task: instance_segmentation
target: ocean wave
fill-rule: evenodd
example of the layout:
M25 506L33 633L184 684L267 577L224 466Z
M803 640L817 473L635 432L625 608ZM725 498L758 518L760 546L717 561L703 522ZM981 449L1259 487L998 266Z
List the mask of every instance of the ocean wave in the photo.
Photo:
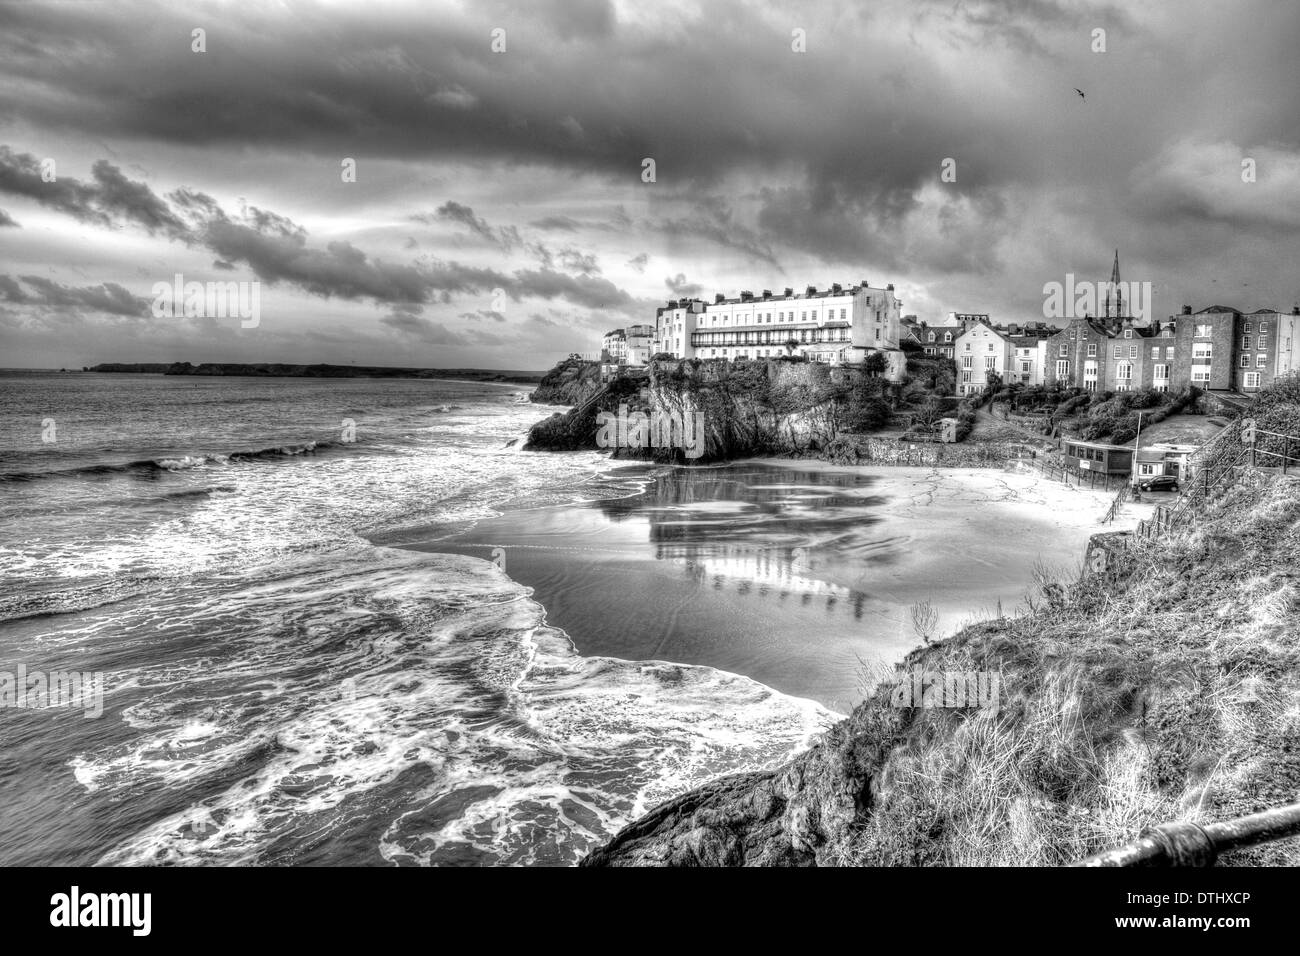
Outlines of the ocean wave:
M222 465L245 462L272 461L319 453L323 451L354 448L358 443L326 440L276 445L252 451L239 451L228 453L206 453L136 460L118 464L101 463L62 469L0 473L0 482L27 482L47 479L87 477L117 474L157 475L164 472L179 472L211 465Z
M370 548L297 562L218 603L197 596L146 610L169 621L169 641L117 650L131 664L115 672L105 710L132 728L131 738L114 747L86 749L70 765L86 792L158 806L158 818L105 851L100 864L262 864L355 862L359 857L395 864L570 864L647 807L717 774L773 765L808 743L834 716L812 702L788 697L738 675L701 667L581 657L563 632L546 625L541 605L490 563L473 558ZM212 635L218 618L226 633L220 648L184 635Z

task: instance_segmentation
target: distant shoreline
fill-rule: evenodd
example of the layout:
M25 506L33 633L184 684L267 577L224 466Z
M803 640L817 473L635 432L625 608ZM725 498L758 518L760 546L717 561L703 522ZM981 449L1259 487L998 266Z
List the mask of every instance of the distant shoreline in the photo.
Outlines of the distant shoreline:
M84 369L85 373L108 374L149 374L219 376L327 378L381 378L450 379L473 382L531 385L540 383L545 373L537 371L459 368L453 369L313 364L253 363L204 363L197 365L185 363L105 363ZM49 370L54 374L60 374L59 370Z

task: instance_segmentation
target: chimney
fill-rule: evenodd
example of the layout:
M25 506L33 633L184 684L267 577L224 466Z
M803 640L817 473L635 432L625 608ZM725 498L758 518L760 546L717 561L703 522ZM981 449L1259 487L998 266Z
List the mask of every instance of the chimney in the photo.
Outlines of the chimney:
M784 296L788 298L794 296L794 291L792 287L786 287L784 290Z
M869 287L869 283L867 279L863 278L861 282L861 285L864 289Z
M771 290L764 289L762 293L762 298L765 300L771 299L772 295Z
M1182 308L1182 315L1192 315L1192 309L1190 305L1184 305Z
M886 288L890 292L894 291L895 286L891 283L889 283Z
M1298 305L1294 305L1291 313L1293 315L1300 315L1300 304L1296 304Z
M740 298L742 302L747 302L752 301L753 297L753 292L746 290L742 290L740 293Z
M814 285L810 285L806 287L806 295L810 297L816 295L817 291L816 287Z
M715 297L715 304L720 304L724 302L725 296L721 293L717 293Z
M834 283L831 288L833 292L837 294L842 292L842 285L839 283Z

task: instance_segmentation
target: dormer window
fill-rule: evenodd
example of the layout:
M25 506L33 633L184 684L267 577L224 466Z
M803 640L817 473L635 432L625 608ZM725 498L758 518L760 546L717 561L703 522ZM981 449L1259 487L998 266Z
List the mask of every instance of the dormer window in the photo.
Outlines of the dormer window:
M1132 338L1133 334L1132 329L1125 329L1123 335L1124 338L1128 339Z
M944 336L944 342L952 342L952 332L946 332Z

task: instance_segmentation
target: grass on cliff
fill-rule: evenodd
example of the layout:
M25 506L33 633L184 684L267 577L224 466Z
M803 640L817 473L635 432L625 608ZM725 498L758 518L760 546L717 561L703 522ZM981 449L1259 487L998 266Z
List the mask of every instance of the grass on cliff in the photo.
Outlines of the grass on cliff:
M917 650L901 665L935 671L991 670L1002 673L1001 706L996 712L891 709L886 687L878 690L848 720L849 740L889 742L888 754L872 776L869 810L835 848L832 858L846 865L1058 865L1133 840L1145 826L1177 820L1217 822L1300 799L1300 478L1254 476L1216 503L1195 529L1175 537L1135 543L1102 574L1082 580L1045 582L1028 598L1033 611L969 626L947 641ZM1233 852L1223 863L1300 865L1300 840L1291 839Z

